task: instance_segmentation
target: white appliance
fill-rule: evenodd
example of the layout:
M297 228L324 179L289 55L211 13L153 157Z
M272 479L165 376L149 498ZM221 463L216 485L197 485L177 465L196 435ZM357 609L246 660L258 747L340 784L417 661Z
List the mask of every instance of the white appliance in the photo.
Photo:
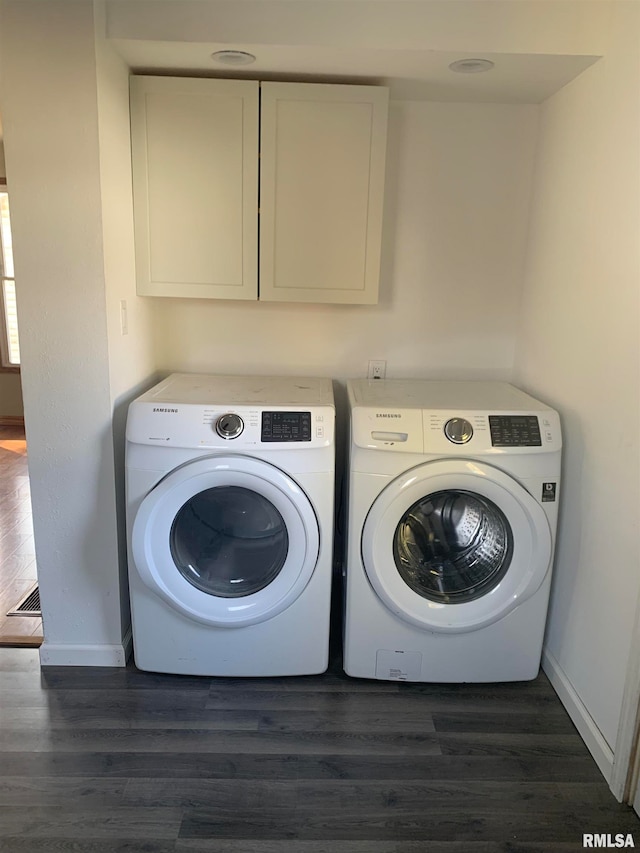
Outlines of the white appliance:
M561 431L557 412L507 383L404 380L348 381L351 427L347 541L345 565L344 668L349 676L387 680L435 682L496 682L533 679L538 675L550 587L560 485Z
M331 380L318 378L277 378L174 374L130 404L127 423L126 472L130 591L135 662L140 669L168 673L220 676L265 676L315 674L326 670L328 657L334 492L334 400Z

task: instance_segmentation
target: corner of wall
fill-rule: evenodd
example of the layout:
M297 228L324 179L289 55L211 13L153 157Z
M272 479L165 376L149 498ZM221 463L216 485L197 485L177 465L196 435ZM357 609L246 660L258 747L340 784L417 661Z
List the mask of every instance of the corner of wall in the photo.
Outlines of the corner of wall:
M543 650L542 663L542 668L590 752L606 781L610 784L612 775L614 755L590 714L571 684L569 679L549 650L545 646Z

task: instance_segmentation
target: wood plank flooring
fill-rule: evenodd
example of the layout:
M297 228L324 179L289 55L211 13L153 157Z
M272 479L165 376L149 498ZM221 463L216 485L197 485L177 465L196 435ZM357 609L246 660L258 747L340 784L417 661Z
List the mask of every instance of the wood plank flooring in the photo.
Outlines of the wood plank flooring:
M30 591L37 579L27 462L27 454L24 427L0 425L0 645L23 645L36 647L42 644L42 621L40 617L30 616L6 616L7 612L16 606L23 596Z
M143 853L423 853L566 853L583 850L583 833L632 833L636 847L640 845L640 821L631 809L616 802L544 675L529 683L474 685L402 684L350 679L342 673L336 629L329 672L321 676L264 679L202 678L143 673L135 669L39 668L36 650L0 648L0 853Z

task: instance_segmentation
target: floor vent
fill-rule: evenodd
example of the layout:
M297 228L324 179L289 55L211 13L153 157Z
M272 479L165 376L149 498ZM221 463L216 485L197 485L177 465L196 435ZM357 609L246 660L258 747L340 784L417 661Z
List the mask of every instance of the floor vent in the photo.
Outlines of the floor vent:
M8 612L6 616L28 616L41 617L41 612L40 595L37 583L21 600L16 607Z

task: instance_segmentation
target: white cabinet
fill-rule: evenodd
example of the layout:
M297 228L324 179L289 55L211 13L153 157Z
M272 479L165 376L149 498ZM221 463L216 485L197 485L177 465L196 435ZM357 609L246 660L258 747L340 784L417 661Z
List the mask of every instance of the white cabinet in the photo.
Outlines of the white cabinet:
M377 302L384 184L388 90L379 87L151 77L132 77L132 140L138 293L152 295L370 304ZM258 93L260 89L260 145L258 141ZM258 190L260 199L258 259Z
M257 291L258 121L258 82L202 79L136 76L131 78L132 153L137 285L140 295L257 299Z
M260 299L274 300L349 303L377 303L380 260L388 91L377 87L319 84L263 83L261 93Z

